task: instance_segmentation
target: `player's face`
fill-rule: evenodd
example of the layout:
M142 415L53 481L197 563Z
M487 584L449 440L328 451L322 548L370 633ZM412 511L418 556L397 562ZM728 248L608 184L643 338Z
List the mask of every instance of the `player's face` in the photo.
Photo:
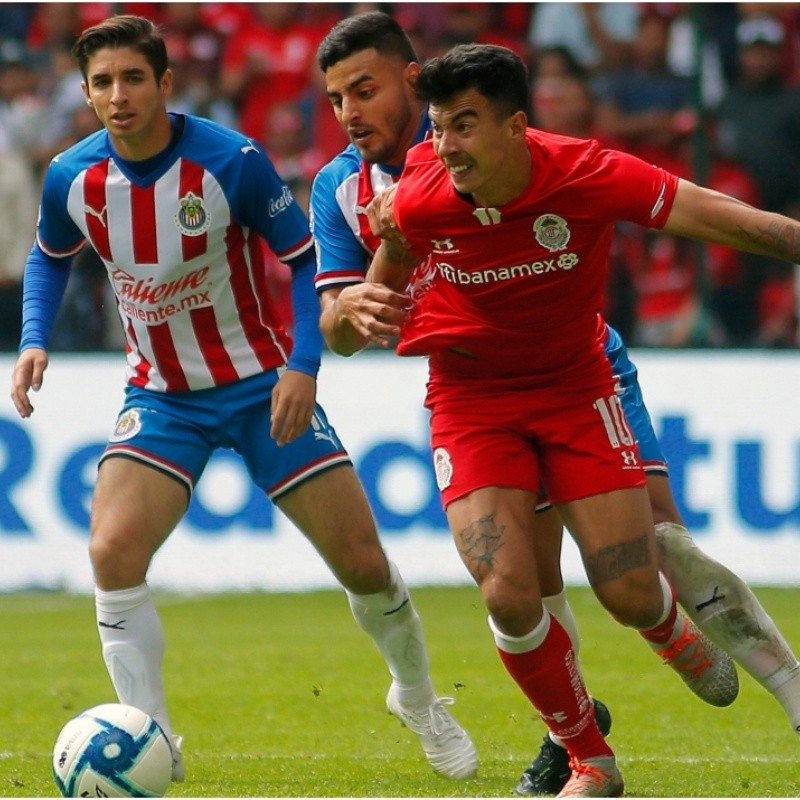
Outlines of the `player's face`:
M330 67L325 74L327 95L337 119L365 162L400 166L404 163L406 152L413 142L421 120L421 106L413 94L413 83L419 70L419 64L403 64L402 59L381 54L371 48L356 53Z
M494 207L510 202L526 188L531 178L530 157L525 141L526 116L520 111L509 117L500 117L488 99L475 89L469 89L456 95L446 103L430 105L429 114L432 122L434 147L437 155L445 166L456 191L472 196L479 205Z
M100 121L108 131L117 150L124 157L139 160L155 155L167 146L170 136L170 125L166 110L166 100L171 88L171 72L167 70L160 82L156 81L153 70L143 55L128 47L99 49L88 61L86 81L82 84L87 101L94 109Z

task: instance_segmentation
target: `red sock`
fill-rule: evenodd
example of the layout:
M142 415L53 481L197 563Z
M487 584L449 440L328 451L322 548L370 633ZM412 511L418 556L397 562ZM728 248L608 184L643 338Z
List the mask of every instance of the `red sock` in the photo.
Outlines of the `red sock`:
M652 643L658 645L665 645L673 638L675 630L675 624L678 612L675 599L673 594L671 608L665 620L655 627L647 630L638 630L644 639Z
M613 752L608 746L598 728L595 720L593 706L577 667L575 655L568 635L556 618L551 616L549 630L542 644L533 650L523 653L509 653L498 649L501 660L512 677L535 707L552 732L562 739L571 757L582 762L592 758L613 756Z

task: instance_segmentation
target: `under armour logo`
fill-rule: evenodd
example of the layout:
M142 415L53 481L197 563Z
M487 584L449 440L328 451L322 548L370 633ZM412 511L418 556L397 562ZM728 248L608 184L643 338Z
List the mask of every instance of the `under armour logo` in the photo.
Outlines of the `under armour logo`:
M636 465L637 462L636 453L632 451L621 451L625 466Z

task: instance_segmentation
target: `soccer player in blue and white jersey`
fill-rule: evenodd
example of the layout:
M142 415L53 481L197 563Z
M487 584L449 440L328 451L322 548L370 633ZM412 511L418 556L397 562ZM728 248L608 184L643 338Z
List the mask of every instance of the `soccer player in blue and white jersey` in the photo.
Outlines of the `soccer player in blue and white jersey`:
M40 390L48 360L48 339L69 274L71 258L87 241L105 262L127 341L127 384L124 404L101 459L92 504L90 553L96 586L96 613L104 659L120 701L141 708L156 719L173 745L173 779L183 780L181 739L171 732L161 674L164 636L146 578L151 558L184 515L193 490L215 448L232 448L241 454L253 480L315 546L347 592L353 616L380 649L393 679L389 695L404 710L434 769L450 777L472 777L477 767L476 748L434 694L420 621L402 578L381 547L363 490L345 450L315 399L321 344L318 302L313 288L314 250L306 217L260 147L243 136L203 119L166 112L171 80L164 40L151 22L139 16L115 16L83 32L74 47L87 103L95 110L104 128L54 158L45 178L37 237L26 266L20 353L13 372L12 398L21 417L33 412L28 392ZM268 299L261 239L291 268L296 340L289 339Z
M318 257L317 289L322 305L322 331L330 348L343 355L353 355L370 342L385 346L404 320L408 297L364 280L378 241L369 227L364 207L399 177L408 149L423 138L428 124L425 107L414 94L413 85L420 68L411 43L395 20L380 12L368 12L345 19L332 29L317 52L334 112L353 143L319 172L311 196L312 222ZM698 549L684 525L671 491L666 460L659 445L639 387L637 373L617 332L599 320L598 335L619 379L625 413L633 429L644 460L648 492L655 522L661 566L673 585L679 602L699 628L742 666L779 701L794 729L800 732L800 663L752 591L733 573ZM578 630L566 596L559 565L562 531L561 520L548 505L536 516L536 556L544 604L569 633L577 653L579 642ZM523 774L515 790L520 795L558 794L571 774L565 747L547 735L533 764ZM604 705L594 701L600 726L606 733L611 723ZM420 292L430 276L422 276Z
M337 118L353 142L317 173L311 192L311 223L317 254L316 288L321 300L323 333L333 324L338 341L335 350L350 355L366 345L361 331L349 330L360 322L356 309L376 313L383 308L392 315L393 309L385 304L388 291L363 279L380 240L371 231L366 211L370 202L399 178L408 149L425 138L430 127L424 104L415 99L413 86L420 67L409 39L393 19L380 12L369 12L342 21L329 33L318 50L318 61L325 75L328 96ZM344 339L352 340L352 346L345 345Z

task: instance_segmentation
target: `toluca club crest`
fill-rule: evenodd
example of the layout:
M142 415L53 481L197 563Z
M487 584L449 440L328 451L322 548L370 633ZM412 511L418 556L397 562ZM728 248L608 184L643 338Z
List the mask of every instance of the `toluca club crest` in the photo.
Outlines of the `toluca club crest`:
M560 251L566 249L568 243L571 235L567 225L566 220L554 214L545 214L537 218L533 225L536 240L543 247L552 252Z

